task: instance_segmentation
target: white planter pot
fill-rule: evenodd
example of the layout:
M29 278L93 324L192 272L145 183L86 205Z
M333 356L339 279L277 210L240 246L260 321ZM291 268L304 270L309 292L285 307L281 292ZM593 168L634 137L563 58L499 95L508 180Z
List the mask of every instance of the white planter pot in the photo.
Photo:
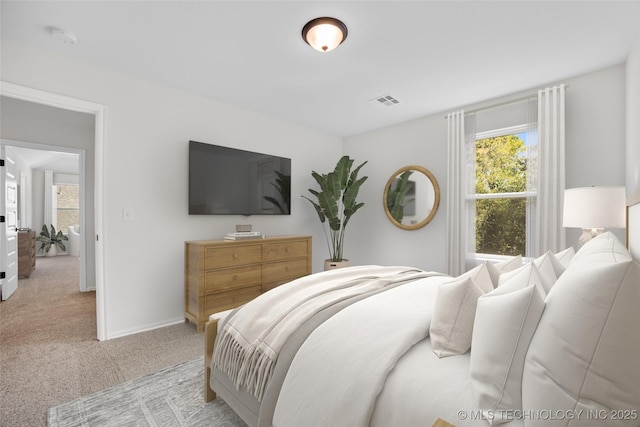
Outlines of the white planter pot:
M325 260L324 266L324 270L326 271L334 269L348 267L349 265L349 261L348 259L344 259L341 261L337 261Z
M52 257L57 256L57 249L56 245L52 245L49 250L46 254L47 257Z

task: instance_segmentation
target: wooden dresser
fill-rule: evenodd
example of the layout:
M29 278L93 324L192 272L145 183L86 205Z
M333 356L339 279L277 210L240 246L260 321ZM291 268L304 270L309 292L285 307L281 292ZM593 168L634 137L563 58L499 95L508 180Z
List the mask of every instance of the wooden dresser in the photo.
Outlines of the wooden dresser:
M30 274L35 268L36 240L35 231L31 230L27 230L23 231L18 231L18 278L21 279L29 278Z
M218 240L198 241L185 241L185 321L190 321L197 325L197 332L203 332L205 324L212 313L228 310L243 304L277 286L302 276L311 274L312 254L311 236L279 236L262 239L231 241Z

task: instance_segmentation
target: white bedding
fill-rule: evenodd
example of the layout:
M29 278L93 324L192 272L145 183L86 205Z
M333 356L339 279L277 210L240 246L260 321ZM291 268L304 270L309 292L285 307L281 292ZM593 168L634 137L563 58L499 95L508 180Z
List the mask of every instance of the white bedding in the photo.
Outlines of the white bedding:
M334 270L303 277L283 285L248 303L222 327L216 346L213 363L229 376L238 388L244 387L260 401L272 376L280 351L292 333L306 321L326 308L353 297L381 290L424 277L436 275L442 277L440 273L426 272L415 268L400 266L361 266Z
M439 359L432 350L430 340L427 338L411 348L399 361L387 379L384 388L377 401L370 425L374 427L397 426L431 426L437 416L459 427L488 426L488 422L482 419L482 414L478 411L471 385L469 371L470 353ZM524 425L520 419L509 423L501 424L502 427L520 427Z
M431 426L439 417L457 425L487 425L487 421L475 419L479 414L471 412L475 406L469 378L469 356L465 355L440 359L431 351L428 336L431 316L439 283L452 280L450 277L430 277L419 280L368 298L349 306L317 328L303 344L293 361L284 382L274 414L273 425L277 427L298 426ZM429 389L429 385L447 383L451 386ZM462 419L468 413L469 421ZM464 411L465 415L459 415L457 411Z

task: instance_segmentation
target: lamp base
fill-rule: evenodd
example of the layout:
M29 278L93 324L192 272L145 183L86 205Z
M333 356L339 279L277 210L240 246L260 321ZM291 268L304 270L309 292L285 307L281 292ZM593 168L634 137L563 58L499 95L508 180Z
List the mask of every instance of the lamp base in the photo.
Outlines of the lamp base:
M604 228L583 228L582 230L582 234L579 239L578 242L578 249L579 249L587 242L593 238L601 234L604 230Z

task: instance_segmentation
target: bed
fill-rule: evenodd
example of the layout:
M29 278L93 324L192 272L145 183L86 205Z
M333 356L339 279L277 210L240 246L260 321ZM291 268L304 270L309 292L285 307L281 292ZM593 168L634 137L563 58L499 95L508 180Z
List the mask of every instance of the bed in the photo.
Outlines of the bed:
M519 258L496 264L484 264L456 278L403 266L362 266L313 274L281 286L237 310L213 315L205 329L205 400L223 398L249 426L483 426L500 424L506 426L640 426L640 264L632 258L640 246L640 204L628 208L628 242L622 243L611 233L603 233L575 252L572 248L525 263Z

